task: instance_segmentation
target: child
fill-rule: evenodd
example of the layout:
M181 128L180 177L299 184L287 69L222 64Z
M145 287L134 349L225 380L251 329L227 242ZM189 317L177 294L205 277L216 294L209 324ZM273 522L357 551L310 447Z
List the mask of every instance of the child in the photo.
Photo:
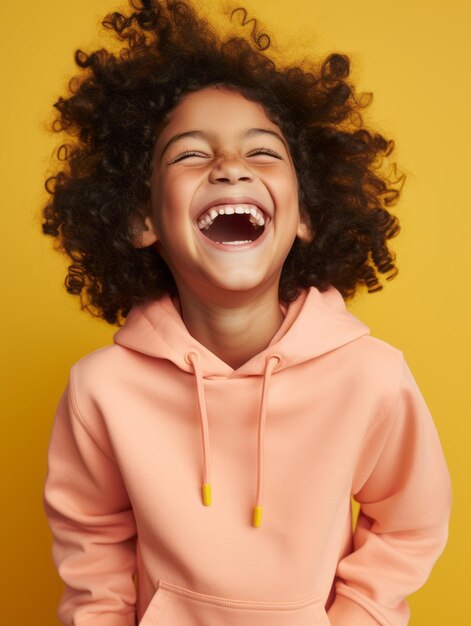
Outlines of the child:
M400 195L379 167L394 143L364 128L345 55L331 54L318 68L277 67L264 52L270 42L253 21L252 42L241 37L222 39L188 4L147 0L127 16L115 12L104 21L126 44L121 54L76 52L83 76L71 84L71 95L54 104L60 113L55 128L78 138L58 151L65 165L46 185L53 197L44 210L44 233L55 236L71 259L66 285L70 293L82 296L82 307L119 327L112 344L77 361L57 410L50 443L44 505L54 537L53 558L66 588L57 614L69 626L212 626L405 625L411 616L406 596L422 587L446 544L451 503L450 478L434 422L401 351L370 335L368 327L346 310L345 301L365 284L370 292L381 288L376 271L393 277L397 271L385 242L399 232L398 220L387 209ZM358 522L352 534L351 495L360 503ZM248 24L246 12L239 8L233 15Z

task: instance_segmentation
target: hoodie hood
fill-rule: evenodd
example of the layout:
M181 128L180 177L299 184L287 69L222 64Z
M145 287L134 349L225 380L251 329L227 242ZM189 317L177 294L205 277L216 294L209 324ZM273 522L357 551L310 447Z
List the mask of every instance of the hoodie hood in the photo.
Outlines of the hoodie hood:
M302 291L298 298L286 306L280 303L284 318L283 323L266 348L237 369L233 369L190 335L178 311L175 300L168 295L133 307L124 324L114 335L115 343L149 356L170 360L182 371L194 373L194 369L186 357L189 351L198 353L203 378L209 379L242 377L263 374L266 358L275 353L281 358L276 369L279 371L317 357L370 333L370 329L348 311L340 293L335 287L331 286L323 293L314 287Z
M256 478L257 482L257 495L253 513L253 524L257 527L261 525L263 492L263 456L267 401L271 376L289 368L320 356L370 333L369 328L348 311L341 294L335 287L331 286L323 293L314 287L303 290L297 299L286 306L279 303L285 319L267 347L237 369L232 368L190 335L177 308L177 301L168 295L133 307L124 324L114 335L114 343L152 357L170 361L182 371L194 375L197 410L202 436L203 475L202 502L206 507L211 504L211 465L210 442L204 390L204 379L235 378L251 376L261 376L261 391L258 415L258 446Z

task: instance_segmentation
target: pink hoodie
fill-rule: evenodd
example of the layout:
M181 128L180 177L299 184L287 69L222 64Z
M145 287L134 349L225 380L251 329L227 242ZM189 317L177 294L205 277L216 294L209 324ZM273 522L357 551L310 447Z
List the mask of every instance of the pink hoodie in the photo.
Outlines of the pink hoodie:
M405 597L423 586L446 544L451 506L451 483L436 427L401 351L370 335L368 328L347 310L340 293L332 286L324 294L312 287L284 310L285 320L267 348L234 371L189 334L170 296L134 307L111 345L87 355L71 368L69 383L59 403L50 443L43 504L54 536L53 559L66 586L58 611L61 622L76 626L225 626L406 625L411 611ZM362 505L357 525L352 535L351 495Z

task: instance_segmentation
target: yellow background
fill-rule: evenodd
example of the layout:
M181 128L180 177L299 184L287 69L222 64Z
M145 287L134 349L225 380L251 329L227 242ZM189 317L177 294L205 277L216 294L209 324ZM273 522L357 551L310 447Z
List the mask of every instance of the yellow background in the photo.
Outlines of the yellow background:
M381 293L358 295L348 308L369 325L373 334L402 349L436 422L453 480L453 508L449 542L425 586L409 598L412 611L411 626L462 625L469 623L470 481L469 420L470 287L469 278L470 187L469 128L470 96L469 3L465 1L397 0L319 1L251 0L244 5L263 22L281 53L296 52L324 56L332 50L348 54L358 89L375 93L367 115L380 131L396 140L396 159L408 177L401 202L393 209L402 223L402 232L392 243L400 273ZM51 537L42 508L42 490L46 469L46 450L57 401L66 383L69 367L84 354L111 342L116 328L87 316L62 286L67 261L51 249L52 240L40 234L40 209L46 198L42 185L58 138L45 132L55 100L63 93L68 79L74 71L73 50L79 46L89 50L99 43L99 20L118 5L110 0L25 0L2 8L1 93L2 148L1 305L1 460L2 622L11 626L55 626L55 613L62 589L50 556ZM209 10L219 4L211 0Z

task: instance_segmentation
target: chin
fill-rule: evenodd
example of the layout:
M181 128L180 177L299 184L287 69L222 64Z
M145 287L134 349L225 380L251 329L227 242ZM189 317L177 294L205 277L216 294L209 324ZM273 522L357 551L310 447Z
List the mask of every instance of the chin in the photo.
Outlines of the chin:
M218 282L217 286L221 289L231 293L237 293L259 291L266 291L273 288L278 288L279 281L268 281L264 279L257 280L241 278L222 282Z

